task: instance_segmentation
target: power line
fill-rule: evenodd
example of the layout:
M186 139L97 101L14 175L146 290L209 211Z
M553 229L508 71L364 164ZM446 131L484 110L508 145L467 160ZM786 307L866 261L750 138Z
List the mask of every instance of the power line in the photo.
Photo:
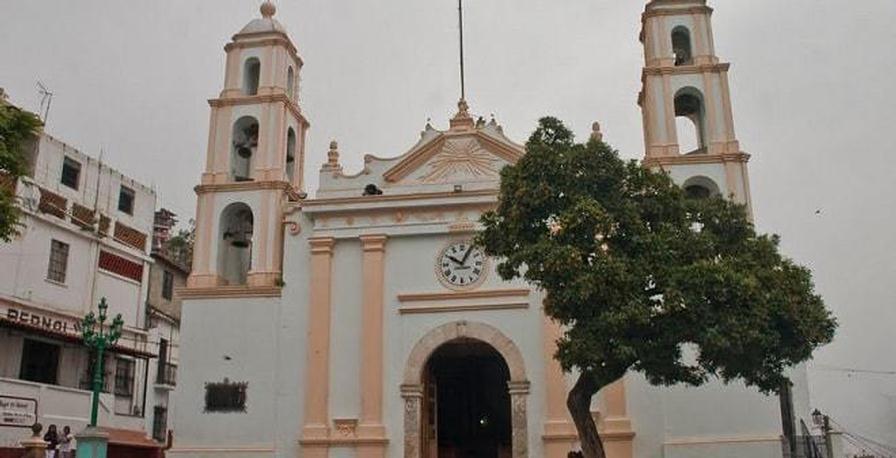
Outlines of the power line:
M882 370L866 369L843 367L827 365L816 365L813 369L824 371L836 372L855 373L881 375L896 376L896 370Z

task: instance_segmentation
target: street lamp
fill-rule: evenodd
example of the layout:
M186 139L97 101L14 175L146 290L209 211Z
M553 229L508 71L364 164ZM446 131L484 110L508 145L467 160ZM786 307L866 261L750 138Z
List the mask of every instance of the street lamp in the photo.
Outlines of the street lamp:
M104 329L104 324L107 319L107 312L108 306L105 298L102 298L98 306L99 313L98 318L92 311L85 316L82 322L82 335L84 343L87 347L95 352L95 359L92 390L92 404L90 422L89 427L96 427L100 392L103 384L104 353L106 349L114 345L121 336L122 327L124 323L120 313L116 315L108 329Z

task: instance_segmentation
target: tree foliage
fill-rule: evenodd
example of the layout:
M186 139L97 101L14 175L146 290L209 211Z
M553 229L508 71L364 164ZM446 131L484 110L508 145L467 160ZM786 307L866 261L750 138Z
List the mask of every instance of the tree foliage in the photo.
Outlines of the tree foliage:
M193 252L195 239L195 221L190 219L188 229L180 229L177 234L170 238L164 248L168 254L175 261L189 270L192 265Z
M643 373L652 384L701 384L716 376L727 382L738 379L767 393L779 390L787 382L786 369L810 358L814 349L832 340L837 325L814 290L810 271L779 254L779 237L757 234L743 206L721 198L689 199L666 174L649 170L635 162L624 162L609 145L593 139L586 144L575 143L572 133L554 118L543 118L526 145L526 153L517 163L502 170L498 208L482 216L484 229L477 239L489 255L499 258L498 272L504 280L521 277L546 291L545 312L564 327L556 356L565 371L577 370L581 376L567 399L587 457L603 457L603 449L588 410L593 395L631 370Z
M29 140L35 136L42 124L37 116L6 103L0 99L0 241L8 242L18 233L20 212L16 204L15 187L17 180L27 172L27 163L24 150Z

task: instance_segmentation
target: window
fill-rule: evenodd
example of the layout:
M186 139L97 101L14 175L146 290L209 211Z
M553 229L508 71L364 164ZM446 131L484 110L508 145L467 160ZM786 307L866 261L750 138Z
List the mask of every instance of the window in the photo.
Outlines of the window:
M88 362L79 384L79 388L86 390L92 390L95 367L97 359L95 351L89 351ZM104 357L105 362L103 367L104 371L102 375L101 391L104 393L110 393L109 383L111 379L109 370L110 366L110 362L108 358Z
M158 441L163 443L167 441L167 408L164 406L154 406L153 427L153 438Z
M69 244L55 240L51 240L51 249L48 268L47 279L59 283L65 283L66 277L68 256L69 254Z
M294 100L294 72L292 67L289 67L287 74L287 95L290 100Z
M240 383L230 382L226 377L223 382L206 383L205 404L205 413L218 412L222 413L233 412L246 412L246 397L248 384L245 382Z
M256 95L258 90L260 75L260 62L257 58L253 57L245 60L243 71L243 91L244 95Z
M115 395L127 397L131 397L133 393L134 378L135 366L134 361L125 359L117 359L116 363L115 378Z
M80 163L68 157L64 157L61 178L61 183L70 188L77 190L79 187L79 182L81 167Z
M56 384L60 351L60 346L40 341L33 340L25 338L23 344L22 357L20 371L20 379L34 382L50 384Z
M135 198L135 194L134 190L122 185L120 189L118 204L118 210L127 214L133 215Z
M162 297L167 300L172 300L173 294L173 288L174 278L173 273L167 270L163 272L162 291Z

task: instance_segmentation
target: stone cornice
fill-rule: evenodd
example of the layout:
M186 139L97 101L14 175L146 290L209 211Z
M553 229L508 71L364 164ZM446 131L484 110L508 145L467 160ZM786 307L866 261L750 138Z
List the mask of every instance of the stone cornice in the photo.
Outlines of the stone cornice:
M742 152L741 153L725 154L701 154L670 156L648 157L641 162L646 167L683 165L706 164L736 162L745 163L749 161L750 155Z
M642 82L644 77L649 76L663 75L684 74L721 73L726 72L730 69L730 63L718 63L716 64L690 65L674 66L656 66L644 67L642 75Z
M277 297L281 297L281 288L274 286L217 286L213 287L189 287L176 289L177 296L182 299L201 299L224 298L254 298Z
M306 200L294 205L299 205L305 209L312 209L316 207L320 207L332 205L378 203L406 202L429 199L466 197L497 197L499 191L495 189L484 190L464 191L460 193L450 192L438 192L407 194L401 194L355 197L347 197L312 199Z
M298 60L300 65L304 64L295 46L286 34L278 31L263 31L265 32L243 33L234 34L232 38L233 41L225 45L224 49L227 53L233 49L261 47L266 46L281 45L286 47Z
M283 103L286 107L302 124L306 129L311 125L303 115L298 105L284 93L275 93L273 94L260 94L249 96L242 96L217 98L208 100L209 105L213 107L255 105L263 103Z
M211 184L202 184L194 187L194 191L200 195L206 193L217 192L240 191L246 191L278 189L290 194L295 194L291 186L288 182L282 181L244 181L242 182L219 183Z
M485 298L508 297L528 297L531 290L524 288L518 289L500 289L492 290L460 291L423 293L398 294L398 300L401 302L416 301L442 301L456 299L472 299Z

